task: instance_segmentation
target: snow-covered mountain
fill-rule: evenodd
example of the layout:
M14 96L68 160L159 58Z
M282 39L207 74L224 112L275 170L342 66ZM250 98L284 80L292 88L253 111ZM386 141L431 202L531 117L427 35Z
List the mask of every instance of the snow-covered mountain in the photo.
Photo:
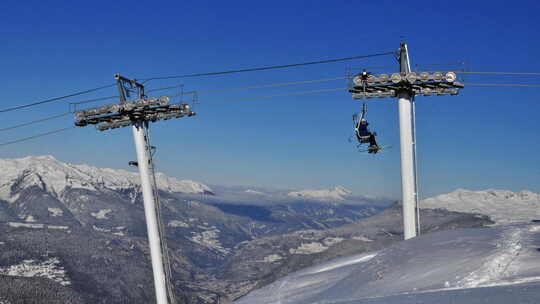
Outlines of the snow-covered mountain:
M337 186L333 189L325 189L309 190L293 191L288 193L288 196L296 198L317 200L324 201L344 201L346 197L351 195L352 193L351 191L341 186Z
M87 165L77 165L60 162L52 156L33 156L17 159L0 159L0 167L2 171L0 178L0 199L11 202L18 199L18 190L32 186L37 186L53 195L57 198L61 198L66 189L84 189L94 191L98 191L106 189L113 190L129 189L139 187L140 181L138 173L118 169L98 168ZM169 192L197 194L212 193L212 189L201 183L189 180L181 180L167 176L161 173L156 173L156 179L159 189Z
M61 290L78 293L86 302L72 300L75 294L62 299L62 303L97 303L95 296L108 303L148 303L153 289L142 289L135 287L151 285L151 274L147 257L145 217L140 189L138 172L64 163L51 156L36 156L16 159L0 159L0 269L0 304L8 293L10 299L18 299L17 290L48 290L51 298L58 292L46 284L59 284ZM294 198L287 195L291 190L236 186L208 186L194 181L180 180L157 173L163 223L171 249L175 279L184 282L177 286L177 292L191 299L185 303L216 303L216 297L226 294L243 295L260 282L267 279L273 268L285 263L288 256L283 255L278 262L275 255L263 256L265 272L252 260L239 259L229 262L243 244L260 238L280 235L308 229L321 230L339 227L380 212L387 201L351 196L338 203L302 198ZM288 246L294 249L290 256L300 252L305 259L312 251L296 242ZM323 249L330 251L341 239L322 236ZM259 251L254 244L249 253L259 256ZM119 284L128 286L120 292L113 287ZM220 277L226 267L231 276ZM268 250L269 246L262 244L261 250ZM106 263L107 274L100 268ZM288 267L282 267L282 272L288 273ZM103 297L103 290L111 294ZM15 279L19 285L12 285Z
M462 189L458 189L450 193L441 195L426 199L420 202L420 208L436 209L440 208L459 212L483 214L488 216L498 224L529 222L532 220L540 220L540 195L526 190L515 192L504 190L492 190L474 191Z
M185 303L215 303L217 296L228 295L233 300L259 285L266 284L296 270L346 254L377 250L401 239L399 207L384 209L393 201L356 195L341 187L328 190L294 190L239 186L207 186L196 182L180 180L159 174L158 178L165 230L170 241L175 279L179 282L177 293L193 297ZM149 303L152 290L135 287L151 285L151 276L144 239L146 235L144 211L140 194L138 173L126 171L63 163L50 156L0 159L0 247L0 304L7 288L11 290L24 290L40 284L38 290L49 290L52 298L58 293L46 285L70 282L60 290L76 293L64 298L63 303L95 303L97 295L102 299L103 289L110 293L106 303ZM465 227L479 227L491 222L471 214L458 214L442 210L424 210L423 217L424 232ZM130 286L121 292L113 287L119 285ZM86 302L72 300L78 293ZM11 300L19 298L17 292L9 294ZM20 283L12 289L14 277ZM109 272L103 272L104 260ZM200 195L211 192L215 195Z
M380 250L339 259L306 269L285 277L259 290L254 291L234 303L238 304L297 304L320 303L534 303L540 302L540 265L537 261L539 256L540 225L528 224L486 229L461 229L429 234Z

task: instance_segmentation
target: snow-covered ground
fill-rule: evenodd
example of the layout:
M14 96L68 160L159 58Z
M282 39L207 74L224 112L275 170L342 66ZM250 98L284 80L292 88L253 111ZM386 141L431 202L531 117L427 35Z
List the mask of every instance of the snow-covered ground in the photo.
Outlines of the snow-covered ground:
M63 216L63 213L62 209L58 208L50 208L49 206L48 210L50 214L52 217L56 217Z
M93 211L90 215L97 219L109 219L108 214L112 212L112 210L110 209L102 209L95 213Z
M6 225L13 228L20 228L41 229L45 229L43 228L50 229L63 230L67 230L71 227L67 226L57 225L48 225L36 223L29 223L11 222L7 222Z
M230 254L230 249L223 247L219 239L221 231L217 227L213 226L207 226L207 223L203 223L205 224L197 226L203 231L191 231L192 236L190 238L191 241L207 248L214 250L219 253L225 255Z
M290 248L288 253L295 254L308 254L319 253L325 251L330 248L330 247L343 241L343 238L335 237L329 237L324 239L320 242L313 241L313 242L302 243L298 248Z
M447 231L425 235L403 242L382 250L339 259L306 269L283 278L236 301L236 304L251 304L376 303L508 303L509 298L514 303L540 303L540 224L521 224L482 229L463 229ZM446 299L438 300L443 295L457 298L456 302ZM490 301L484 302L486 294L491 294ZM494 292L501 292L500 296L493 295ZM518 298L521 293L526 298Z
M272 263L283 259L283 257L277 254L272 254L265 257L264 256L263 262L268 263Z
M67 275L58 258L52 257L45 261L25 260L20 263L4 267L0 267L0 275L28 277L41 277L50 279L63 285L71 285L71 282Z
M169 228L170 227L176 227L189 228L190 226L189 224L184 222L184 221L177 220L173 220L168 223Z
M426 199L420 202L420 207L431 209L440 208L459 212L483 214L488 216L499 225L511 223L529 222L532 220L540 220L540 195L526 190L515 192L504 190L492 190L474 191L462 189L458 189L450 193L441 195Z

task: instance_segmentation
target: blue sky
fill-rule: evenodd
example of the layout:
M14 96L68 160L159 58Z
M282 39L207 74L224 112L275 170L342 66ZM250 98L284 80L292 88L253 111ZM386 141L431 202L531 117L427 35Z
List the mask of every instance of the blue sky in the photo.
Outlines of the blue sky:
M368 54L397 49L402 38L408 42L412 65L466 61L472 71L540 72L538 33L540 26L537 15L540 5L535 1L491 1L489 6L477 1L432 2L359 1L156 1L137 3L124 1L54 2L7 0L0 14L3 41L0 53L0 82L3 90L2 108L112 83L114 72L135 78L235 69ZM240 98L298 91L345 87L344 80L326 83L219 94L199 93L198 116L154 124L152 128L153 142L158 147L157 168L171 175L198 180L207 184L248 185L285 188L322 188L343 185L358 194L400 197L399 147L397 107L395 100L370 101L368 117L382 144L391 145L391 149L374 157L356 152L346 139L352 134L351 115L361 107L346 91L248 101L233 101ZM457 97L417 97L418 155L422 196L427 196L463 188L475 189L496 188L540 191L539 88L487 88L469 86ZM104 133L89 127L0 148L0 157L51 154L64 161L127 169L127 161L135 158L130 130L126 128ZM186 90L204 90L344 76L347 68L391 67L376 72L392 72L398 66L391 56L290 69L190 79L148 82L147 89L183 83ZM0 114L6 126L68 111L66 101ZM68 126L74 121L67 118L0 133L1 142ZM540 83L539 77L468 76L465 82ZM117 93L112 89L67 101L78 101Z

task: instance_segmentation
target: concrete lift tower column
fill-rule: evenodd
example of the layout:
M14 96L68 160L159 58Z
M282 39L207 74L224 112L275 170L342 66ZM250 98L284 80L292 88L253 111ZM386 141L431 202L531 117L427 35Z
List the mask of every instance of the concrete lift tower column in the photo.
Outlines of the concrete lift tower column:
M418 203L417 198L417 184L415 168L415 158L416 158L413 139L413 127L415 122L412 110L412 95L410 90L404 89L398 91L399 128L400 132L401 172L402 200L403 224L405 240L416 237L417 233L416 229L417 225L415 211ZM400 65L400 74L406 74L411 72L406 44L402 43L400 47L399 61Z
M82 127L94 124L99 131L131 126L137 155L137 165L140 174L148 236L157 304L168 304L170 299L174 299L171 283L167 279L167 269L164 264L164 250L163 246L165 235L160 235L160 229L150 170L153 166L150 155L151 151L145 131L148 127L147 123L195 115L187 104L169 104L169 98L165 96L157 98L148 98L144 93L144 86L135 81L123 77L117 74L115 78L118 84L120 103L91 108L75 112L76 126ZM125 98L133 91L138 91L138 99L131 102Z
M425 96L458 95L459 90L465 86L457 80L456 73L451 71L430 73L422 72L418 74L411 72L407 44L401 42L398 57L400 68L400 73L374 75L367 72L364 72L353 77L352 86L349 90L353 99L390 98L398 98L400 138L401 173L404 240L417 236L417 215L415 211L418 204L418 193L416 175L416 149L414 105L414 96L419 95Z

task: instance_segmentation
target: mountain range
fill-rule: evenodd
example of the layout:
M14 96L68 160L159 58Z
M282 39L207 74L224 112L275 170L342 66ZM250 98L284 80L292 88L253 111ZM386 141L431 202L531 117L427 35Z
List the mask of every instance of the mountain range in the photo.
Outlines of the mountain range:
M47 286L58 283L57 290L70 289L70 297L86 303L125 303L127 298L132 303L147 303L152 299L153 291L146 239L146 227L138 174L129 171L63 163L50 156L36 156L17 159L0 159L1 174L0 179L0 282L8 282L17 288L28 283ZM264 237L308 229L320 230L337 227L377 213L392 202L385 200L365 199L344 194L336 203L327 197L297 198L287 195L294 190L253 189L230 187L212 187L190 180L180 180L157 172L156 176L165 227L178 294L182 294L184 303L212 303L213 299L223 296L221 290L205 282L216 282L235 290L245 288L234 283L234 279L216 279L217 275L237 249L239 244ZM51 283L52 273L62 273L65 278ZM126 287L118 290L113 287L118 284ZM43 292L56 289L47 287ZM259 280L256 275L252 283ZM69 282L68 286L59 283ZM139 285L145 288L132 288Z
M256 288L262 287L295 271L335 258L381 249L400 241L402 237L400 207L394 200L357 195L341 186L330 189L276 189L256 187L207 185L191 180L181 180L157 172L156 176L174 279L175 291L181 303L216 303L238 298ZM35 156L16 159L0 159L3 172L0 178L0 303L152 303L153 287L146 236L146 227L138 174L130 171L64 163L51 156ZM450 201L439 200L435 204L426 199L421 205L429 208L421 211L423 233L460 228L482 227L495 224L484 212L446 208ZM32 290L23 295L20 290Z

